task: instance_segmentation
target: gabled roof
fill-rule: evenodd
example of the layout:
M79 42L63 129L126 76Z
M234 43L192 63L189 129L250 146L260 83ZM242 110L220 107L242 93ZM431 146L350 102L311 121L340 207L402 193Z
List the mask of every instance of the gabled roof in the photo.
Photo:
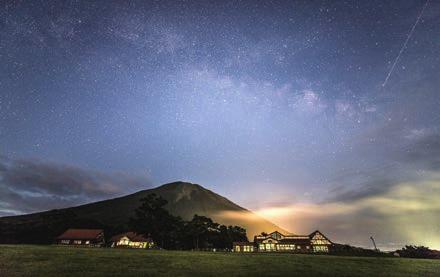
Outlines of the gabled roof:
M269 239L275 240L279 242L284 242L288 240L291 242L293 241L304 240L308 240L310 236L306 235L292 235L294 234L285 235L279 232L280 231L275 231L263 236L264 235L259 235L254 237L254 241L259 242ZM280 238L278 239L273 238L272 235L274 234L279 234Z
M281 236L286 236L278 231L274 231L270 233L267 235L272 236L272 234L279 234Z
M145 236L144 235L135 233L130 231L131 232L128 232L116 235L111 238L110 241L115 242L120 240L121 238L126 237L131 241L136 242L151 242L152 240L152 239Z
M282 244L284 243L293 244L309 244L311 239L317 234L323 235L322 236L331 243L333 243L329 239L318 230L315 231L308 235L284 235L277 231L270 233L265 236L259 235L254 237L254 242L259 243L260 243L268 239L270 239ZM281 239L276 239L271 236L275 233L277 233L281 235Z
M95 239L104 232L103 231L102 229L69 229L59 236L58 235L58 239L76 239L80 240L84 239L89 240Z
M272 240L282 244L285 243L304 243L310 241L310 238L307 236L286 236L278 240L271 237L259 238L255 238L254 241L260 243L266 240Z
M322 236L327 240L332 243L333 243L331 240L326 237L323 233L318 230L317 230L313 232L309 235L310 239L312 239L316 234L320 234Z
M259 235L254 236L255 239L260 239L273 238L272 235L275 234L279 234L280 237L284 237L287 236L283 234L276 230L277 231L274 231L270 233L266 233L266 235L262 235L263 233Z

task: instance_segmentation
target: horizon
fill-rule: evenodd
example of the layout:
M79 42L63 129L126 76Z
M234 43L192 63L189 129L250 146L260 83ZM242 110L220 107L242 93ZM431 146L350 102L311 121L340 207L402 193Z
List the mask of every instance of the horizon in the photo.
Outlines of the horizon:
M276 3L250 0L237 2L160 1L103 2L6 1L0 9L0 217L75 206L125 195L178 180L199 184L291 232L300 234L319 229L335 241L371 248L370 236L374 237L380 249L396 249L410 243L440 249L440 118L438 111L440 103L440 2L419 0L399 1L338 2L280 1Z

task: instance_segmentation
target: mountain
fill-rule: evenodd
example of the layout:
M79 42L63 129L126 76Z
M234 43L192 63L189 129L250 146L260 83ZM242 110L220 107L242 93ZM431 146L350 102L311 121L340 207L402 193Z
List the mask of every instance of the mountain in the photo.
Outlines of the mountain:
M216 222L226 225L236 225L246 228L249 239L262 232L270 232L276 230L282 232L289 233L274 224L239 206L227 199L199 185L185 182L174 182L151 189L140 191L136 193L121 197L92 203L79 206L25 215L4 217L0 218L0 243L50 243L56 235L70 227L89 228L104 228L109 235L125 230L129 219L140 204L140 200L149 194L154 193L161 196L169 202L165 208L172 214L179 216L186 220L190 220L194 214L203 215L211 218Z

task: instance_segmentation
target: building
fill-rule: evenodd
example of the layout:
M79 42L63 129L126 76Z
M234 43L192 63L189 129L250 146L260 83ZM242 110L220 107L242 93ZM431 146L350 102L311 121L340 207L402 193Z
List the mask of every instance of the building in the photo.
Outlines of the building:
M313 252L329 252L333 243L326 237L320 232L317 230L309 235L312 249Z
M254 252L255 250L254 243L252 242L233 242L233 251L236 252Z
M284 235L277 231L268 234L262 233L262 234L254 237L254 242L237 242L233 243L233 251L238 252L252 252L256 251L261 252L284 252L307 253L329 252L332 242L320 232L316 231L308 235Z
M57 243L61 245L71 245L80 246L99 247L103 246L105 242L104 235L104 231L101 229L68 229L62 234L56 238Z
M119 234L114 236L110 239L111 245L112 247L131 248L137 248L150 249L155 247L155 245L152 239L143 235L137 234L134 232L127 232L125 233Z

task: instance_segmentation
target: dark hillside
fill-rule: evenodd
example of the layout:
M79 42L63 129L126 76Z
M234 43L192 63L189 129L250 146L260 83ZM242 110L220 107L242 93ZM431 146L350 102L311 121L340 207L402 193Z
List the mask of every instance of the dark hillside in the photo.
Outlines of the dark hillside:
M140 204L140 200L149 194L154 193L163 197L168 201L167 208L169 212L190 221L194 214L207 216L224 225L238 225L247 229L249 238L262 231L283 230L272 223L235 204L224 197L204 188L200 185L182 182L176 182L163 185L156 188L140 191L136 193L121 197L69 208L18 216L4 217L0 218L0 243L51 243L53 238L69 227L84 228L103 228L107 231L107 235L126 229L126 223Z

